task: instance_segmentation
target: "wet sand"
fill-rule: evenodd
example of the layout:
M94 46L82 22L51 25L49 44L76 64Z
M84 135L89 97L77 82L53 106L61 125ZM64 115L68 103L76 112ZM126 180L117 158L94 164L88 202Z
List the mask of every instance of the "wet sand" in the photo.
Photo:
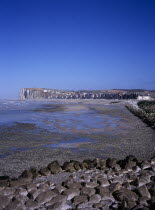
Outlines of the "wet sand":
M128 155L134 155L138 158L149 159L154 156L155 140L155 131L150 128L139 119L131 114L125 107L125 101L101 100L53 100L55 104L47 104L43 107L32 110L38 113L44 113L51 117L46 119L43 118L43 124L28 122L18 122L11 125L1 125L0 130L0 175L8 175L12 177L18 176L24 169L28 169L32 167L40 168L45 166L54 160L57 160L61 163L73 159L82 161L84 159L92 159L97 157L105 159L111 157L121 159ZM52 126L53 130L49 130Z

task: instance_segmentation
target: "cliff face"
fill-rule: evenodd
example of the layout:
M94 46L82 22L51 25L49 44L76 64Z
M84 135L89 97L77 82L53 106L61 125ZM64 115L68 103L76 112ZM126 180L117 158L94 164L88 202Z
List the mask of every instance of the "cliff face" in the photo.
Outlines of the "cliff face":
M139 94L138 93L131 90L103 90L85 91L68 91L52 89L36 88L22 88L21 91L20 95L20 99L24 100L27 99L136 99Z

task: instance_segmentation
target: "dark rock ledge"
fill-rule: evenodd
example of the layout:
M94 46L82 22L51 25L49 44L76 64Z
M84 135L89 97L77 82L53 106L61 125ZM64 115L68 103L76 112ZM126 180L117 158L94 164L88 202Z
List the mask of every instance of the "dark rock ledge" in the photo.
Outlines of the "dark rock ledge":
M103 160L99 159L89 160L85 160L82 162L72 160L69 162L65 162L62 167L57 161L51 162L48 166L37 171L36 169L25 170L17 179L12 179L8 177L0 177L0 209L9 210L23 210L27 209L29 210L34 209L61 210L74 209L96 210L103 209L101 210L116 209L126 209L140 210L155 209L155 157L148 161L140 160L133 156L129 156L122 160L111 159ZM61 178L59 182L53 182L51 177L60 176ZM70 175L64 180L64 177L66 172Z

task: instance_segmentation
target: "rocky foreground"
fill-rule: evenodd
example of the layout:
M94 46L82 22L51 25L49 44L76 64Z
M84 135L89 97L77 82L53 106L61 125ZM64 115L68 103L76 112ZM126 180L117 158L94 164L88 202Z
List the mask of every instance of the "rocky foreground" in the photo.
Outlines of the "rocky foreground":
M0 209L9 210L39 209L58 210L77 209L94 210L101 209L105 210L112 209L155 209L155 157L149 161L140 160L131 155L122 160L111 159L103 160L99 159L89 160L85 160L81 163L76 161L65 162L62 167L57 161L50 163L47 167L43 168L38 171L35 169L26 170L16 179L12 179L8 177L1 177L0 184Z

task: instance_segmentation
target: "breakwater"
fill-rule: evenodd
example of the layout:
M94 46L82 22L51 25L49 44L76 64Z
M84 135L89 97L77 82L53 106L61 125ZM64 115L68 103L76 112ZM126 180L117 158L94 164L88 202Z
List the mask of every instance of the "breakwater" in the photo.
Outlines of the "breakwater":
M143 122L147 124L154 129L155 129L155 101L141 101L139 102L135 105L136 104L128 105L125 107L130 111L136 116L140 118Z
M12 209L45 209L52 210L83 209L134 209L132 210L141 209L154 209L155 205L155 158L147 161L143 161L133 156L129 156L122 160L119 160L112 158L105 160L97 158L93 160L85 160L81 162L73 160L69 162L66 162L61 166L58 161L53 161L47 166L38 171L35 169L26 170L16 179L11 179L8 177L1 177L0 184L1 189L0 196L0 208L5 210Z

